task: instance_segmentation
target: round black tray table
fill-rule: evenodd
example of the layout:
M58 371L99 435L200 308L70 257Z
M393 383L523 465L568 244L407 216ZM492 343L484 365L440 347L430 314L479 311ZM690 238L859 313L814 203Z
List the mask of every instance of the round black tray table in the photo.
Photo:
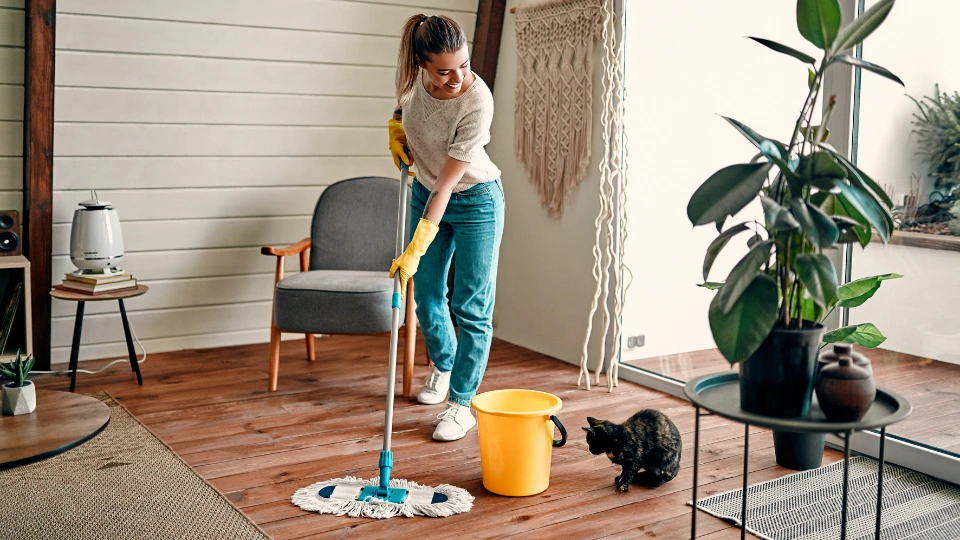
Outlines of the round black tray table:
M743 487L741 501L741 539L745 538L746 532L749 440L749 429L751 425L784 431L814 433L835 433L844 437L844 482L842 494L841 538L846 540L850 438L853 432L880 428L880 436L876 524L875 538L880 539L884 461L884 448L887 426L905 419L912 412L912 406L905 398L889 390L878 388L874 403L863 418L857 422L828 422L814 397L809 414L800 418L780 418L750 413L740 408L739 376L738 372L726 372L698 377L685 384L684 394L693 404L696 410L694 451L693 509L691 538L695 538L696 530L699 442L699 431L701 408L715 414L745 425L744 435L745 441L744 456Z

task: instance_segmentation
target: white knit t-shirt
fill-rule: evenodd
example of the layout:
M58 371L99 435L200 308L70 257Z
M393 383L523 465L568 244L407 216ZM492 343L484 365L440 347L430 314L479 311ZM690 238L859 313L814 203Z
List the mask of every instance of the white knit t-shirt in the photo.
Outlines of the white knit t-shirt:
M453 192L460 192L480 183L491 181L499 178L501 172L488 156L484 147L490 140L490 130L494 109L493 97L488 86L477 76L471 86L459 96L445 100L434 98L424 89L421 71L409 101L402 105L402 123L407 137L408 147L413 156L418 182L432 191L446 156L470 163L462 178L453 188Z

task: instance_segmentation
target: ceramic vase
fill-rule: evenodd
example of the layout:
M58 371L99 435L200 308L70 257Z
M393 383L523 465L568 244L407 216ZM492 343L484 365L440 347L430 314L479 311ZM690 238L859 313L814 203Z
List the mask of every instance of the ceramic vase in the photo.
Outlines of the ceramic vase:
M875 399L876 388L871 374L861 367L856 365L850 356L841 356L837 362L833 362L823 367L820 372L816 388L816 393L819 404L829 422L852 422L859 421L867 412Z
M11 416L16 415L30 414L36 410L36 393L34 384L30 381L26 381L23 387L13 387L8 385L2 386L2 414Z
M872 365L869 359L864 355L853 350L853 345L846 343L834 343L831 350L823 353L818 360L821 368L833 362L837 362L841 356L850 356L854 364L866 370L872 377Z

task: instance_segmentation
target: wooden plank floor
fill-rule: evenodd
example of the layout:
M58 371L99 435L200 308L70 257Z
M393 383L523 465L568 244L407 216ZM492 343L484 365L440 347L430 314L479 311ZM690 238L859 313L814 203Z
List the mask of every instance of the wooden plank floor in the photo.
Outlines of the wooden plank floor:
M520 386L550 392L564 399L559 415L571 435L566 447L554 449L550 488L540 495L521 498L500 497L486 492L482 486L476 430L460 441L440 444L431 440L435 417L443 408L418 405L412 398L397 397L394 428L395 476L428 485L448 483L465 488L477 498L472 512L440 520L398 518L382 521L324 516L302 511L288 501L294 490L321 480L349 475L374 477L381 445L387 337L377 336L333 336L317 341L317 362L306 362L303 340L283 342L279 391L267 393L267 345L257 345L150 355L142 367L145 385L138 387L128 365L119 364L98 375L79 374L77 392L106 390L274 538L341 537L372 538L502 537L545 538L680 538L689 536L692 471L693 409L684 401L623 381L613 394L601 388L588 391L576 388L577 367L495 339L482 391ZM581 428L589 416L621 421L642 408L656 408L668 414L681 430L684 446L683 467L678 477L656 490L635 486L624 495L612 487L619 470L604 457L589 454ZM718 417L704 417L701 422L700 494L704 496L741 487L743 426ZM776 466L770 432L751 429L750 483L765 481L793 472ZM739 538L739 529L701 512L697 530L702 539ZM40 388L66 390L70 385L66 376L40 376L35 380ZM427 374L421 341L415 378L419 384ZM828 450L824 463L838 460L841 454ZM82 368L98 367L98 362L86 362Z
M911 402L914 408L913 413L906 420L890 427L888 433L960 454L960 422L955 421L960 411L960 366L925 358L882 349L866 350L857 347L858 351L870 358L877 384L901 394ZM715 348L699 351L633 361L629 364L686 382L701 375L732 369Z

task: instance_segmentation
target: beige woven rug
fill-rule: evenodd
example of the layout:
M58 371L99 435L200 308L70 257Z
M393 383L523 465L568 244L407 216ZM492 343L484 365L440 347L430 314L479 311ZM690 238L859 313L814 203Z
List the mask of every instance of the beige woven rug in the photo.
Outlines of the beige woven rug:
M110 406L111 418L106 428L92 439L69 451L38 462L0 471L0 538L47 539L262 539L270 538L194 471L124 408L105 392L92 395Z

